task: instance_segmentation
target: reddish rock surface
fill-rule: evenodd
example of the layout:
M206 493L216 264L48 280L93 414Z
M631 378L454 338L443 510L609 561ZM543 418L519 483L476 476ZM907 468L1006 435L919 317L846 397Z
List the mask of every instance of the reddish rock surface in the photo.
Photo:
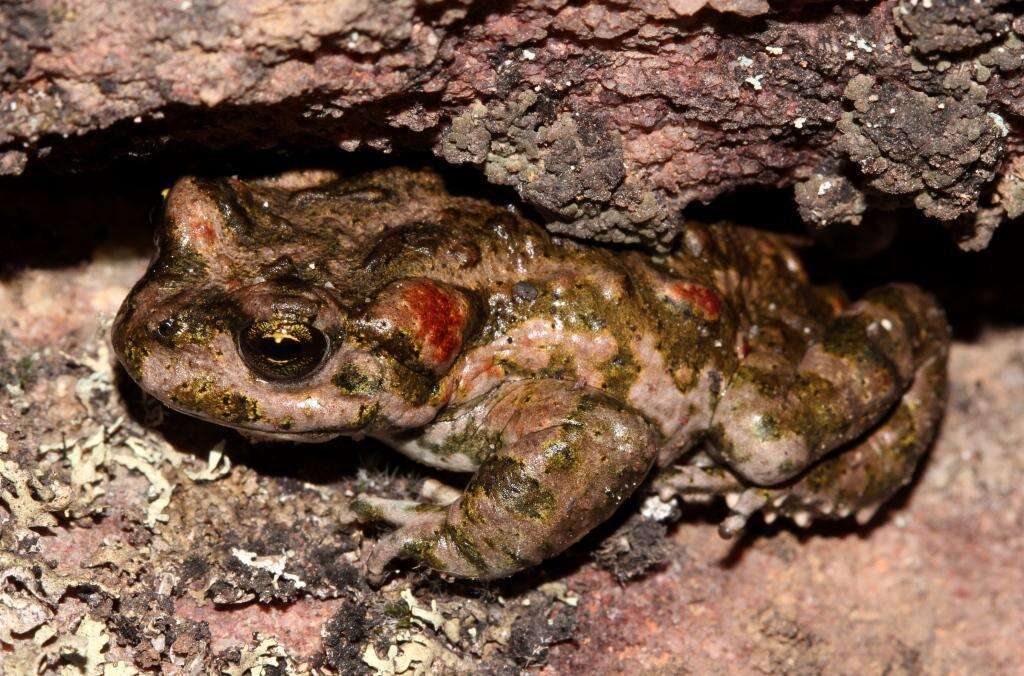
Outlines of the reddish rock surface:
M897 0L827 3L750 0L429 1L347 0L257 1L25 0L0 4L0 174L46 168L63 172L117 162L168 162L181 174L210 149L298 152L323 149L429 150L447 162L472 165L495 184L511 186L559 231L611 241L663 241L673 234L680 209L745 185L814 187L795 193L806 219L817 228L857 221L866 208L909 205L951 227L965 248L984 248L997 225L1024 212L1020 159L1024 20L1018 3Z

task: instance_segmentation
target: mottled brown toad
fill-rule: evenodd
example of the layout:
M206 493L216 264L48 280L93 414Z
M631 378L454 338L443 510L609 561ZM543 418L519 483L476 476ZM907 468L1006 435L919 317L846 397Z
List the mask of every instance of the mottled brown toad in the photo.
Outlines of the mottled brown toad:
M459 577L501 578L558 554L612 514L657 466L653 487L666 499L724 495L732 511L721 529L734 532L756 510L804 522L819 516L869 515L909 478L935 431L943 409L948 327L934 299L913 286L887 285L848 305L836 292L812 286L796 256L777 235L720 225L686 225L677 251L661 260L637 251L613 251L559 239L514 212L480 199L452 196L435 173L394 168L351 179L318 170L260 180L183 178L168 194L156 260L121 307L112 342L125 367L141 387L175 409L266 439L324 441L340 435L376 437L425 465L474 475L455 501L414 503L361 495L353 505L362 516L398 526L375 545L367 565L375 575L399 555Z

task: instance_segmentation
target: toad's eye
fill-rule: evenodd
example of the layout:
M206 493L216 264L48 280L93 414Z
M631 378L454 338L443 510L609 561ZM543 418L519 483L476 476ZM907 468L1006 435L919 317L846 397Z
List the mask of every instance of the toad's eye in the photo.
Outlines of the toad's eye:
M246 365L257 375L268 380L283 381L300 379L312 373L322 364L329 349L329 341L323 332L307 323L276 319L255 321L239 334L237 339L239 352Z

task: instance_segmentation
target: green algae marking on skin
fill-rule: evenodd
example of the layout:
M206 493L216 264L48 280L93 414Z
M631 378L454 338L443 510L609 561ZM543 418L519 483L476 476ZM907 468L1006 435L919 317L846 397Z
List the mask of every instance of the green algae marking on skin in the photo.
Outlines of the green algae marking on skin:
M574 442L579 440L556 439L545 444L542 448L542 453L547 460L545 467L545 473L567 474L578 468L581 460L579 450Z
M568 474L578 469L584 457L584 443L600 442L601 437L611 434L610 422L603 417L589 415L603 404L606 408L621 412L627 409L617 401L603 397L581 395L577 400L575 409L562 420L562 424L556 437L546 442L540 449L547 462L544 470L546 474Z
M379 402L372 402L368 404L361 404L356 417L351 426L357 429L367 429L381 418L381 412L382 408Z
M458 454L480 463L503 446L501 431L490 431L479 427L471 423L463 430L450 435L440 442L424 443L424 446L440 457L448 457Z
M608 362L600 368L604 376L603 389L617 398L625 400L631 387L638 377L640 367L629 348L620 343L618 351Z
M888 428L900 430L901 434L896 442L889 447L897 457L905 457L915 455L924 444L911 409L911 404L904 400L895 410L886 425Z
M760 441L765 442L781 439L782 433L779 422L773 415L767 414L762 414L756 419L755 426L755 431Z
M875 343L868 338L871 321L868 317L854 315L841 317L832 323L821 344L827 353L849 362L852 368L885 370L892 373L894 383L899 381L893 364L887 355L879 351Z
M434 379L424 374L409 368L389 355L385 355L385 376L381 379L361 373L353 365L343 365L332 377L332 382L343 395L373 396L384 391L396 393L407 403L413 406L423 405L435 390L436 384ZM364 349L379 354L374 346L363 345Z
M154 266L155 275L161 283L168 284L176 287L191 285L208 278L209 274L207 263L199 252L193 246L178 244L170 244L166 248L161 244L161 253Z
M563 291L551 294L551 316L556 317L571 327L584 329L593 332L606 328L611 317L606 303L602 297L599 290L590 283L576 282Z
M921 452L926 447L907 404L902 404L893 411L892 415L884 424L886 429L897 434L895 443L874 446L878 455L875 461L863 467L863 476L854 475L856 481L851 484L846 477L849 470L846 464L847 458L842 455L831 457L820 463L809 472L804 480L813 492L829 496L837 503L842 503L854 507L874 503L885 499L900 486L902 480L912 469Z
M835 385L824 378L811 374L801 374L792 387L791 396L795 401L794 405L786 407L783 411L779 422L782 427L804 437L812 448L816 447L824 437L840 435L852 423L851 418L842 398L838 397Z
M489 571L489 567L485 559L476 545L468 536L463 528L454 525L449 522L445 522L441 527L438 534L453 544L461 556L480 572L485 573Z
M380 335L364 327L347 334L347 341L384 360L386 374L376 387L371 379L362 382L363 377L353 373L352 369L339 371L331 381L345 393L348 388L366 388L370 394L383 389L399 394L406 403L415 406L423 405L436 390L437 378L432 374L428 374L418 367L419 353L407 337L399 333Z
M789 401L787 405L778 407L775 414L762 414L758 427L762 440L781 438L787 432L803 437L813 449L823 437L840 433L851 422L841 399L837 397L835 385L821 376L804 373L792 376L746 365L738 370L731 386L736 387L744 383L752 385L759 395L770 401Z
M575 360L572 356L560 350L555 349L550 356L547 365L537 371L537 376L543 378L549 378L563 380L575 379L577 372Z
M155 340L167 348L180 348L187 345L207 346L218 333L231 333L246 322L233 302L216 298L188 305L167 316L156 333Z
M730 387L736 387L745 383L753 385L759 394L766 399L773 400L780 398L786 393L788 385L792 382L792 378L780 373L751 366L743 366L736 371Z
M807 475L804 480L813 492L823 494L827 494L843 474L842 464L838 458L830 458L816 465Z
M380 393L381 387L380 379L372 378L349 363L343 363L330 381L345 395L371 395Z
M600 403L607 403L607 397L601 397L601 401L597 397L586 394L578 397L576 408L573 413L573 417L579 417L596 409Z
M869 474L870 481L861 494L861 499L870 501L883 499L898 488L902 478L912 471L921 454L927 446L927 442L917 424L909 404L902 402L893 412L890 418L885 424L886 429L897 437L894 441L879 449L881 460L885 462L885 467Z
M798 470L794 461L789 458L787 458L778 463L778 471L782 473L787 475Z
M827 458L811 469L801 482L805 483L812 493L831 502L835 508L846 506L853 510L879 497L868 492L869 487L873 484L877 485L871 476L859 476L855 469L851 475L851 469L843 455L838 455ZM902 474L891 478L897 483L903 478Z
M724 350L716 348L716 340L719 345L730 345L734 323L730 313L724 310L717 321L709 322L696 317L686 317L677 309L660 299L649 283L642 281L636 285L637 317L634 321L636 326L654 326L658 341L656 347L663 356L674 378L681 368L695 379L705 368L710 361L715 361L722 370L729 371L736 358L734 350ZM682 383L684 389L690 389L692 384Z
M510 358L504 357L499 357L494 359L492 363L496 366L501 368L503 375L521 378L532 377L536 372L522 365Z
M837 396L836 388L834 384L822 377L803 373L795 390L797 405L787 409L789 415L783 420L786 427L804 436L811 447L816 447L825 436L841 436L848 427L854 422L841 398Z
M350 507L360 520L368 522L378 523L386 521L383 512L376 506L365 500L357 499L350 502Z
M734 462L744 462L750 459L750 455L744 456L738 453L735 446L722 423L714 423L708 428L706 436L719 456L730 459Z
M588 280L573 281L561 286L535 279L525 281L532 292L527 296L517 296L514 291L507 295L501 294L490 297L488 320L473 342L474 346L490 343L515 326L534 319L546 319L570 333L591 333L609 330L620 344L627 342L630 333L627 327L644 325L632 304L609 302L603 295L600 289ZM565 352L557 357L553 356L544 375L548 377L560 377L563 372L573 377L576 368L570 368ZM569 258L566 262L587 269L588 263L583 252L575 251L564 255L578 258ZM615 263L609 259L604 263ZM630 317L624 318L623 313Z
M420 562L432 569L444 572L447 568L436 554L436 538L419 538L410 541L403 545L401 552L401 557L412 559Z
M407 369L413 370L413 366L420 366L420 349L410 336L400 331L395 330L385 334L372 331L368 328L362 327L362 338L368 344L372 344L374 353L383 352L391 356L395 362L402 365Z
M175 315L174 320L175 329L173 335L168 339L176 348L188 344L207 347L217 333L227 329L227 322L213 313L207 312L203 309L189 308Z
M398 393L406 403L415 406L420 406L427 402L429 398L434 391L436 384L435 380L417 371L412 370L398 362L392 361L394 378L389 378L388 386L389 390Z
M520 568L525 568L534 565L536 565L537 561L532 561L523 557L518 554L510 547L500 543L496 548L493 544L489 544L494 549L496 549L510 561L511 563Z
M131 376L136 379L140 378L144 362L151 354L150 350L134 336L129 336L125 341L123 351L123 356L125 365Z
M524 464L517 459L507 456L493 456L481 465L468 490L481 490L490 498L519 516L543 521L548 518L556 506L554 494L542 485L537 479L526 474Z
M442 505L429 503L418 503L409 508L409 511L422 514L433 513L438 513L446 511L447 507L446 505Z
M172 390L170 398L174 403L187 409L227 422L236 424L254 422L263 418L258 402L235 391L217 387L209 377L184 381Z
M478 502L481 498L483 494L481 490L477 489L473 490L467 490L462 496L459 505L460 512L468 522L478 526L484 521L483 517L479 510Z

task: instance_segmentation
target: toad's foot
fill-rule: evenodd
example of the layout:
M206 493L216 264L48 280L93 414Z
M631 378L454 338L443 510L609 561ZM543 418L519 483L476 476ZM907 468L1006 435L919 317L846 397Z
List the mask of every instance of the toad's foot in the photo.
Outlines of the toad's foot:
M396 527L396 530L384 536L376 542L366 563L371 583L381 583L384 578L384 569L391 560L404 556L415 556L415 543L430 537L443 524L445 508L459 498L461 490L434 479L425 479L418 494L423 501L391 499L362 494L353 499L352 509L363 522L375 523Z
M728 539L744 528L748 519L768 504L770 492L760 488L751 488L727 471L719 467L709 466L686 465L666 468L651 482L651 489L663 502L678 497L688 502L705 503L717 496L723 496L731 513L719 525L719 534Z
M437 546L428 544L438 540L437 536L445 520L446 506L433 503L381 498L367 495L360 495L352 502L352 508L362 521L395 526L395 530L376 541L365 563L369 581L375 585L384 581L386 565L396 558L412 558L423 560L432 567L437 568L444 564L442 558L435 561L426 560L427 548L437 550Z

